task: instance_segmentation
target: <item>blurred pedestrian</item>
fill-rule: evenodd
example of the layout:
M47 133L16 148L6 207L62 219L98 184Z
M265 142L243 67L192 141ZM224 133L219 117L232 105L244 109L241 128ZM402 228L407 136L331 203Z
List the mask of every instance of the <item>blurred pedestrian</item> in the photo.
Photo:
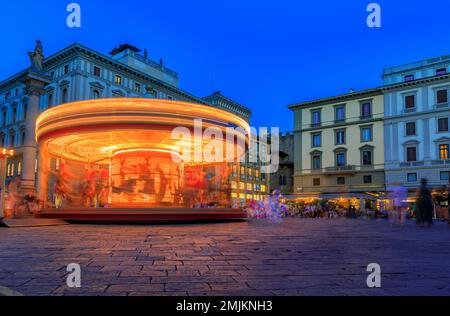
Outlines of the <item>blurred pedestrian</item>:
M447 204L448 220L449 225L450 223L450 177L449 179L449 184L447 188Z
M427 179L421 179L421 184L417 192L417 217L416 215L417 220L417 224L427 226L432 225L433 221L433 203L430 190L428 188L427 183Z
M388 189L389 198L392 202L392 213L390 217L392 218L393 222L396 222L400 224L404 224L405 219L406 211L408 204L407 200L408 198L408 191L406 187L402 186L400 182L396 182L389 186Z

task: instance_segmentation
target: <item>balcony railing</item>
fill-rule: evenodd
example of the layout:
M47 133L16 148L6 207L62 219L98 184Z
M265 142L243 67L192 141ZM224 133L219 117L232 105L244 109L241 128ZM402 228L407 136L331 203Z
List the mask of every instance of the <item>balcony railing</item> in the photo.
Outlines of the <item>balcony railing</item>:
M329 167L325 168L325 173L329 174L350 173L354 173L356 170L356 166L352 165L347 165L345 166L339 166Z
M424 166L425 164L425 162L423 161L414 161L412 162L404 162L400 163L400 167L411 167Z

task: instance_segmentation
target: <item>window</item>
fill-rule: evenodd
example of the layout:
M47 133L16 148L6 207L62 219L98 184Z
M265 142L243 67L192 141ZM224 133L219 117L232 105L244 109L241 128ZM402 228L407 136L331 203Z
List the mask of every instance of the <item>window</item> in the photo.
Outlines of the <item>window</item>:
M450 179L450 171L443 171L441 172L440 173L440 180L443 181L449 181Z
M0 147L3 148L5 147L5 136L2 135L0 138Z
M361 117L366 118L371 117L372 115L372 106L371 102L365 102L361 104Z
M5 94L5 101L8 101L9 100L11 95L9 91L8 93Z
M439 147L439 159L441 160L445 160L449 159L449 144L440 144Z
M404 80L405 82L409 81L413 81L415 78L413 74L408 75L404 76Z
M313 155L312 158L312 169L316 170L321 169L321 155Z
M67 88L64 88L62 92L62 103L67 103L68 101L68 92Z
M337 184L340 185L345 185L346 182L345 177L337 177Z
M99 67L95 66L94 67L94 76L100 77L101 75L101 69Z
M414 145L414 147L407 147L406 150L406 157L407 162L413 162L417 161L417 149Z
M345 121L346 112L345 111L345 106L339 106L335 108L335 119L337 122L341 122Z
M312 147L321 147L321 134L313 134L312 137Z
M27 116L28 106L28 104L24 104L23 107L23 120L26 120Z
M121 85L122 83L122 77L119 75L115 75L115 81L114 81L116 85Z
M415 102L415 95L408 95L406 96L405 97L405 109L412 109L416 107Z
M135 83L135 92L140 93L141 93L141 84L139 83Z
M363 178L363 184L371 184L372 182L372 176L370 175L364 175Z
M408 173L407 176L407 181L410 182L417 182L418 176L417 178L417 173Z
M373 162L372 161L372 150L368 149L366 149L362 151L362 165L365 166L371 166Z
M12 119L12 123L14 124L16 123L17 113L17 108L15 107L13 108Z
M314 178L313 181L313 186L320 186L321 184L321 179L319 178Z
M405 124L406 132L406 136L415 136L416 134L416 123L414 122L409 122Z
M14 95L15 95L16 98L19 94L19 89L16 88L15 91Z
M336 166L338 167L342 167L346 165L346 156L345 152L340 152L336 153Z
M18 161L17 170L17 175L20 176L21 176L22 172L22 162L20 161Z
M282 186L286 186L287 184L287 180L285 175L281 175L279 178L279 185Z
M51 72L50 73L50 77L53 78L54 78L55 72L53 71Z
M2 123L3 127L5 127L7 123L7 111L5 108L2 113Z
M446 68L438 68L440 69L436 69L436 74L437 76L444 75L447 73Z
M47 103L48 107L51 107L53 104L53 96L54 95L50 94L48 96L48 105Z
M321 122L321 111L319 110L314 110L316 111L312 111L312 126L315 127L320 126Z
M345 130L337 130L339 131L335 131L335 144L337 145L341 145L345 144Z
M21 145L24 146L25 144L25 140L26 136L25 131L22 131L21 138Z
M14 147L15 145L15 134L11 134L10 137L10 147Z
M436 100L437 104L444 104L448 102L448 90L446 89L436 90Z
M448 132L449 130L448 118L439 118L438 121L438 132Z
M93 90L93 99L99 99L100 97L100 92L97 90Z
M64 74L68 74L69 70L69 65L65 65L64 68Z
M364 142L369 142L373 140L372 133L372 127L370 126L366 126L368 127L362 127L361 130L361 141Z

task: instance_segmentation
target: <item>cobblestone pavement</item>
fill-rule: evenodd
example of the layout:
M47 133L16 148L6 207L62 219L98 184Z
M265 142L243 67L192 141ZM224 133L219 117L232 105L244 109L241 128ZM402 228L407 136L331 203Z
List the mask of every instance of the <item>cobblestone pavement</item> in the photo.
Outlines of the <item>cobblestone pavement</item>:
M331 220L288 219L279 224L262 221L187 225L129 226L76 225L53 227L9 229L0 227L0 284L27 295L388 295L450 295L450 227L444 223L437 223L433 228L418 228L412 222L402 227L393 225L384 220L351 220L343 219ZM66 285L66 266L71 263L79 263L82 269L82 288L69 290ZM368 263L379 263L382 270L382 289L369 289L366 284L368 274L366 270Z

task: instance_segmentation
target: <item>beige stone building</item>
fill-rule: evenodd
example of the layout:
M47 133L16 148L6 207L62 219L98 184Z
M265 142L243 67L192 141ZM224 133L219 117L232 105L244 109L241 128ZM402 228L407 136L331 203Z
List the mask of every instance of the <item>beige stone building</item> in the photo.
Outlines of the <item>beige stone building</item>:
M383 126L384 108L383 95L380 89L370 89L331 97L293 104L289 108L294 111L295 119L295 159L294 192L296 196L362 198L377 195L385 190L384 165L384 139Z

